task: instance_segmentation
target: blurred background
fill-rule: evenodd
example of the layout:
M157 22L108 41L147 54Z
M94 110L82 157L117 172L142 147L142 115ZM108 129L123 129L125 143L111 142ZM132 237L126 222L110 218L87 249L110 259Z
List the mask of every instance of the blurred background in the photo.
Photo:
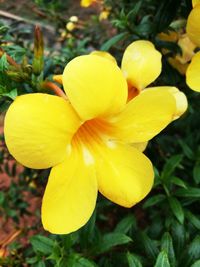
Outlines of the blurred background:
M142 267L166 267L170 266L185 267L200 267L200 105L200 95L189 89L185 82L185 71L193 55L198 49L190 44L182 45L180 41L184 38L187 18L193 6L190 0L151 0L85 1L37 0L33 1L17 0L0 0L0 102L0 266L7 267L29 266L40 267L49 266L62 267ZM53 82L53 76L61 74L67 62L78 55L87 54L94 50L108 51L117 59L119 66L125 49L132 41L141 39L150 40L163 55L163 66L162 73L153 85L169 85L176 86L188 96L189 108L182 118L172 124L149 143L145 153L155 165L155 182L153 190L143 201L129 210L113 204L100 195L95 212L89 222L77 232L67 235L53 235L44 231L41 224L40 215L41 200L50 170L32 170L21 166L8 154L3 135L3 123L5 112L17 95L41 91L41 84L46 78ZM35 55L34 41L43 48L42 33L44 38L44 50L41 55L39 69L35 70L33 64ZM36 24L41 29L38 40L35 33ZM17 70L15 63L20 64L22 71ZM6 59L5 53L11 57ZM9 67L10 61L14 67ZM46 92L51 93L47 87Z

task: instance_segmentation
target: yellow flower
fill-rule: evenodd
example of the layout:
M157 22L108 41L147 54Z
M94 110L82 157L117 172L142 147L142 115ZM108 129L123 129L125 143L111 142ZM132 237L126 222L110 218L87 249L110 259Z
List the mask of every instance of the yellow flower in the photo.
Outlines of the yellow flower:
M154 175L151 162L140 150L144 149L146 142L152 138L167 126L177 114L178 109L180 114L180 93L177 88L167 87L159 87L141 91L138 95L127 103L128 89L127 82L123 74L124 71L129 82L133 83L141 88L154 80L161 70L160 56L151 49L156 49L149 43L144 41L136 45L139 50L135 49L131 45L127 49L136 52L135 56L126 50L123 60L123 73L111 58L93 54L77 57L66 65L62 78L63 86L69 100L56 96L39 93L28 94L17 97L8 109L5 119L5 140L11 154L22 164L31 168L41 169L52 167L43 199L42 208L42 221L45 229L55 234L64 234L72 232L83 226L88 220L94 211L98 190L106 197L112 201L124 207L131 207L140 201L148 194L152 187ZM132 70L127 58L129 54L134 70ZM147 46L152 52L148 53ZM144 51L144 56L140 55Z
M78 17L76 16L71 16L69 19L69 21L74 22L74 23L78 22Z
M76 24L73 22L69 21L66 25L66 29L71 32L72 31L76 28Z
M189 66L189 62L190 62L192 58L195 54L194 49L195 51L196 46L189 38L187 34L182 34L174 31L170 31L167 33L160 33L158 36L158 38L164 41L166 41L176 43L180 47L182 54L178 54L174 56L167 57L167 59L171 66L177 70L180 74L185 75L186 73L187 67ZM169 54L170 52L170 50L166 49L162 49L162 53L165 55Z
M104 10L102 11L101 11L99 15L99 19L100 21L105 20L107 19L110 13L110 10Z
M80 4L82 7L86 7L86 8L90 6L94 3L98 1L99 0L81 0Z
M199 25L200 17L200 1L196 0L197 1L193 1L193 7L194 7L190 13L187 21L187 25L186 30L189 37L199 48L200 46L200 23ZM186 81L188 85L192 90L200 92L200 74L199 76L200 70L200 52L199 52L194 55L190 64L186 72Z

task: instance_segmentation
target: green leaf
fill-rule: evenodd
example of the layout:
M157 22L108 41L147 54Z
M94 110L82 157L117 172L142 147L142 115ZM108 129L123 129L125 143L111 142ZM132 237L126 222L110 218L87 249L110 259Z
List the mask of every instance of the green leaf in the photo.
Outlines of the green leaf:
M180 139L179 138L178 142L182 148L183 152L185 155L187 157L192 160L196 157L195 156L193 150L186 144L187 143L182 140Z
M189 187L186 189L179 189L175 192L176 196L182 197L186 197L190 198L188 197L195 198L200 198L200 188Z
M184 221L184 212L182 207L179 201L174 197L169 197L168 199L170 207L173 213L177 219L182 225Z
M143 3L143 1L139 0L141 1L139 1L134 4L134 8L127 14L127 19L132 19L130 20L134 21L136 17L138 14L138 13L140 10Z
M9 65L7 61L6 53L5 53L1 56L0 61L0 71L2 72L6 70L7 70Z
M115 232L125 234L127 234L132 227L134 227L135 229L136 225L136 221L134 216L132 215L128 215L128 216L122 219L117 225L114 231Z
M34 267L46 267L46 265L44 261L42 260L40 261L35 264L34 263Z
M2 205L5 199L5 193L1 191L0 192L0 205Z
M154 240L151 239L143 232L140 237L140 241L142 246L144 249L147 255L150 259L155 260L159 252L159 251L156 245Z
M194 181L197 183L195 184L199 184L200 182L200 164L196 164L193 169L193 175Z
M200 265L200 260L198 260L194 262L191 266L192 267L199 267Z
M154 18L154 22L157 28L157 32L160 32L167 28L169 25L173 20L177 12L177 8L178 8L180 4L180 0L162 0L159 4L157 11Z
M167 253L171 266L175 266L176 261L175 254L174 250L173 243L171 235L167 232L162 236L161 244L161 248L163 252L164 251Z
M5 96L11 98L9 99L15 100L15 98L16 98L18 94L17 89L15 89L11 90L11 91L6 93L2 93L1 96Z
M180 187L187 189L187 186L183 180L175 176L174 175L171 179L171 183L172 183Z
M176 156L172 156L169 160L168 159L165 165L164 166L162 174L162 178L164 179L168 179L169 177L173 172L176 168L178 165L179 167L181 160L182 162L183 155L174 155Z
M113 37L106 42L101 46L100 50L107 51L114 45L116 44L127 36L127 35L126 31L125 33L121 33Z
M145 202L143 206L143 208L148 208L153 206L161 202L166 199L166 196L163 194L159 194L148 198Z
M110 250L112 248L118 245L121 245L126 244L132 241L132 239L126 235L125 234L117 233L111 233L104 235L98 244L92 250L95 255L100 254Z
M39 252L45 255L50 255L53 251L54 245L54 241L47 237L39 235L34 235L36 236L31 237L31 239L30 241L32 245L35 252Z
M137 255L132 254L129 252L126 254L129 267L142 267L142 264L140 260L139 261L139 257L135 256Z
M186 249L184 254L183 252L183 256L181 261L180 262L180 266L188 267L195 262L195 261L200 259L200 237L198 234L193 240L190 245Z
M185 215L188 220L192 225L193 223L193 226L197 228L199 231L200 229L200 218L199 218L192 213L188 210L186 210Z
M170 267L169 260L166 252L165 251L161 251L158 256L156 262L157 263L153 266L156 267Z
M183 248L185 247L186 237L186 233L184 225L181 224L176 220L175 219L172 225L172 234L174 246L175 252L176 250L177 255L182 254Z
M64 267L66 266L67 267L97 267L95 263L85 258L78 254L70 254L72 255L68 256L67 261L60 262L62 263L58 266L60 266L60 265Z

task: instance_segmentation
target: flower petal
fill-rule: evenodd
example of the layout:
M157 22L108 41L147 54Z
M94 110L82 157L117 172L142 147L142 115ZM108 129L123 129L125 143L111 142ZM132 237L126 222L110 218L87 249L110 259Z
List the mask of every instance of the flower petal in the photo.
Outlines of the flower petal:
M60 83L58 84L62 84L62 74L58 75L54 75L53 78L54 81Z
M42 222L45 229L54 234L67 234L77 230L85 224L89 219L95 207L97 195L97 183L94 165L87 162L85 163L82 157L81 151L77 150L73 147L70 154L66 160L52 169L50 175L43 199L42 208Z
M186 31L189 37L192 41L194 43L199 46L200 46L200 22L199 24L200 18L200 4L196 4L195 6L190 13L188 17L186 29Z
M96 55L101 57L106 58L112 62L116 64L117 64L117 62L115 58L109 53L105 51L100 51L96 50L92 52L91 51L90 55Z
M152 82L160 75L162 66L161 65L161 52L157 51L152 43L148 41L139 40L134 42L127 47L124 53L122 61L122 70L129 84L139 90L143 89Z
M183 114L184 114L188 107L188 103L186 95L177 88L176 87L168 86L159 86L161 87L156 87L148 88L149 91L149 89L161 91L159 90L165 90L171 93L174 98L176 102L176 109L173 120L177 119Z
M77 57L68 63L65 68L64 73L62 78L65 91L70 101L75 109L79 115L83 120L88 120L96 117L103 116L108 116L112 114L120 111L124 106L126 102L128 92L126 80L125 80L121 71L116 64L109 60L100 56L94 55L86 55Z
M145 150L148 144L148 142L144 142L140 143L135 143L131 144L133 147L142 152Z
M46 94L34 93L36 94L30 94L19 96L11 105L6 113L4 130L6 143L9 150L16 160L27 167L39 169L48 168L61 162L64 158L66 154L66 148L72 137L80 125L81 122L69 103L69 102L59 97Z
M188 67L186 73L186 82L189 87L193 90L199 92L200 92L200 52L196 53Z
M200 0L192 0L192 4L194 8L199 2L200 4Z
M152 165L149 159L143 154L132 146L118 144L110 141L107 145L101 145L98 150L93 150L96 151L95 156L97 175L99 190L103 195L112 201L122 206L126 207L130 207L142 200L149 192L151 190L153 183L154 174Z
M137 96L127 103L126 108L118 115L109 120L113 128L113 133L111 129L110 134L116 138L123 141L132 143L145 142L151 139L167 126L173 119L173 117L176 112L176 104L174 96L169 92L165 90L145 89Z

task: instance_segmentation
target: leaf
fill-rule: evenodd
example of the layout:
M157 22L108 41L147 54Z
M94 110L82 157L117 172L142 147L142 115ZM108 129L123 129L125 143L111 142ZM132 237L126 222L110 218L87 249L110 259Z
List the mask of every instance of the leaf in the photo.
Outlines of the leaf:
M175 192L176 196L182 197L186 197L190 198L188 197L195 198L200 198L200 188L189 187L186 189L179 189Z
M184 253L181 261L180 262L180 266L188 267L195 262L195 261L200 259L200 237L198 234L193 240L190 245L186 248L185 253Z
M126 235L125 234L117 233L108 233L110 234L105 234L98 244L93 248L93 254L100 254L110 250L112 248L118 245L121 245L126 244L132 241L132 239Z
M169 260L166 252L165 251L161 251L158 256L156 262L157 263L153 266L156 267L170 267Z
M0 71L3 72L8 69L9 63L8 65L6 54L5 52L1 57L0 60Z
M193 226L197 228L199 231L200 229L200 218L199 218L192 213L188 210L185 212L186 217L191 224L193 224Z
M2 205L5 199L5 193L1 191L0 192L0 205Z
M14 89L9 92L0 94L3 96L9 97L10 99L15 100L15 98L16 98L18 94L17 89Z
M178 8L180 4L180 0L162 0L164 1L160 2L156 13L154 17L154 22L157 27L157 32L161 32L169 26L169 25L173 20L177 12L177 8Z
M183 152L185 155L187 157L192 160L195 159L195 156L193 151L183 140L179 139L178 142L182 148Z
M200 260L198 260L194 262L191 266L192 267L199 267L200 265Z
M50 255L53 251L54 245L54 241L47 237L39 235L34 235L36 236L31 237L30 241L32 245L35 252L39 252L45 255Z
M159 251L155 243L156 242L151 239L143 232L140 237L140 241L147 255L150 259L155 260L159 252Z
M177 219L182 225L184 221L184 212L182 207L179 201L174 197L169 197L168 199L170 207L173 213Z
M171 235L167 232L162 236L161 243L161 247L162 251L165 251L167 253L171 266L175 266L176 261L175 254L174 250L173 243Z
M163 194L159 194L148 198L145 202L143 206L143 208L148 208L153 206L161 202L165 199L166 199L166 196Z
M142 267L142 264L138 257L133 254L132 255L129 251L126 255L129 267Z
M199 184L200 182L200 164L196 164L193 169L193 175L194 181L197 183L195 184Z
M134 8L127 14L127 19L132 19L130 20L134 21L136 17L138 14L138 13L140 10L143 3L143 1L139 0L141 1L139 1L134 4Z
M183 180L175 176L174 175L171 179L171 183L172 183L180 187L187 189L187 186Z
M165 165L164 166L163 171L161 176L163 179L167 179L173 172L178 165L179 167L180 162L182 161L183 155L179 154L181 155L177 155L173 156L168 160L167 161Z
M67 261L63 261L59 266L62 265L60 266L66 267L64 266L69 267L97 267L95 263L85 258L78 254L70 254L70 256L68 256Z
M113 37L106 42L101 46L100 50L107 51L114 45L123 39L127 36L127 35L126 31L125 33L121 33Z
M122 219L117 225L114 231L115 232L125 234L127 234L132 227L134 227L135 229L136 225L136 221L134 216L132 215L128 215L128 216Z
M186 233L184 225L181 224L177 221L175 219L172 225L172 234L174 246L175 252L176 250L177 255L182 254L183 249L185 246L186 237Z

